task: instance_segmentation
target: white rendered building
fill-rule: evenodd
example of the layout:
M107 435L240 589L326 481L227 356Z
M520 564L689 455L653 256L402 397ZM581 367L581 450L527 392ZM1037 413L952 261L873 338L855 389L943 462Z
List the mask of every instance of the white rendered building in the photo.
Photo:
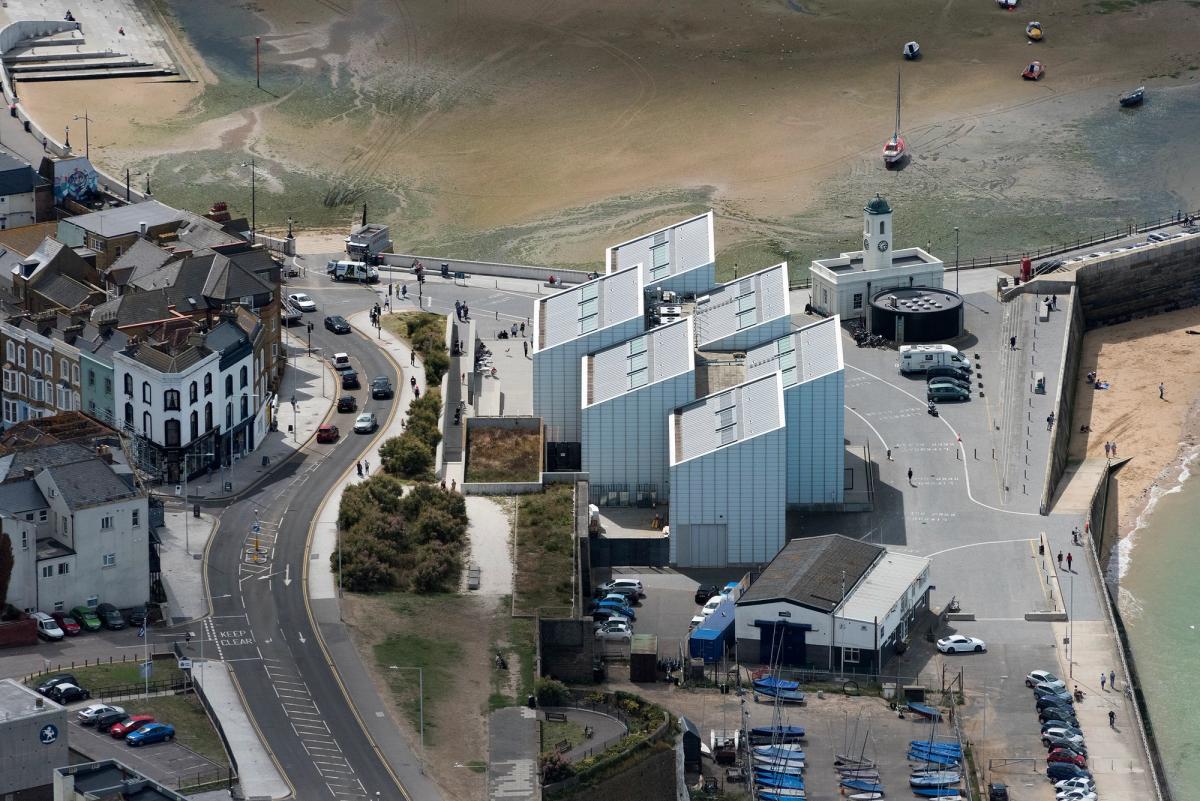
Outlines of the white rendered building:
M641 272L643 285L646 289L671 291L684 295L694 295L708 291L716 285L715 272L714 212L705 213L607 249L605 261L607 274L638 266Z
M845 481L844 398L844 365L840 331L840 317L834 316L800 328L774 341L746 352L746 378L750 380L778 371L782 378L787 434L787 506L811 509L838 509L844 500Z
M695 318L696 348L706 351L728 351L745 350L780 337L790 330L790 308L787 266L784 262L721 285L696 300L692 313Z
M893 248L892 210L887 201L877 194L864 208L863 250L844 253L835 258L813 260L811 267L811 305L816 311L827 316L838 315L847 319L866 317L871 297L881 290L912 286L943 287L944 264L919 247L897 250Z
M669 490L667 419L674 409L695 399L696 385L692 318L688 317L652 329L644 334L583 358L582 467L590 475L591 495L599 505L648 506L668 500Z
M683 567L715 567L766 562L772 558L785 543L785 486L778 478L785 475L787 442L781 372L777 371L695 401L674 411L669 418L668 436L670 453L671 507L670 563Z

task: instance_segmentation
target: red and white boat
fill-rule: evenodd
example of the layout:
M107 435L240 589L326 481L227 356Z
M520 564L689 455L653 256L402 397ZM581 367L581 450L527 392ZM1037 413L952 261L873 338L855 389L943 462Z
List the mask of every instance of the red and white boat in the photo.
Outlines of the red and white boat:
M898 72L897 83L897 92L895 126L893 135L884 146L882 156L885 166L895 165L902 161L908 154L906 142L900 133L900 76Z

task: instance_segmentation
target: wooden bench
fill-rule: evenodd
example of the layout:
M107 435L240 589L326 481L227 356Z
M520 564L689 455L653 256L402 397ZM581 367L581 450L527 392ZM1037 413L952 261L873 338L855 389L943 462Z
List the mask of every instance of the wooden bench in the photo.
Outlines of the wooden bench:
M564 754L570 751L572 747L570 740L564 740L557 743L555 747L557 752L561 754Z
M546 721L566 722L567 718L566 714L561 712L555 712L547 711L545 714Z

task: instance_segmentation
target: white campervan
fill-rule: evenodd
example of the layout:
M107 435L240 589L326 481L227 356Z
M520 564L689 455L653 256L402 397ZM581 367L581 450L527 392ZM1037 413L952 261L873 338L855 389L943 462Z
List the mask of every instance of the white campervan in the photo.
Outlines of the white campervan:
M925 372L932 366L950 366L970 370L974 369L967 356L950 345L942 344L927 345L900 346L899 351L900 357L899 368L901 373Z

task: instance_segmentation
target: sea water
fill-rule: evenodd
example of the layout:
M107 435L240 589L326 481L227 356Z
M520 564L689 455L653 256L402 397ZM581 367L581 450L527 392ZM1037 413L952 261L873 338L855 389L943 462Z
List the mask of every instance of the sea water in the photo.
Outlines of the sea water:
M1139 522L1138 528L1121 548L1121 611L1135 659L1138 676L1163 761L1167 780L1177 798L1192 797L1181 789L1200 785L1200 692L1196 692L1200 669L1200 559L1197 549L1197 534L1200 529L1200 478L1189 475L1200 467L1193 457L1185 467L1181 483L1157 495L1152 507Z

